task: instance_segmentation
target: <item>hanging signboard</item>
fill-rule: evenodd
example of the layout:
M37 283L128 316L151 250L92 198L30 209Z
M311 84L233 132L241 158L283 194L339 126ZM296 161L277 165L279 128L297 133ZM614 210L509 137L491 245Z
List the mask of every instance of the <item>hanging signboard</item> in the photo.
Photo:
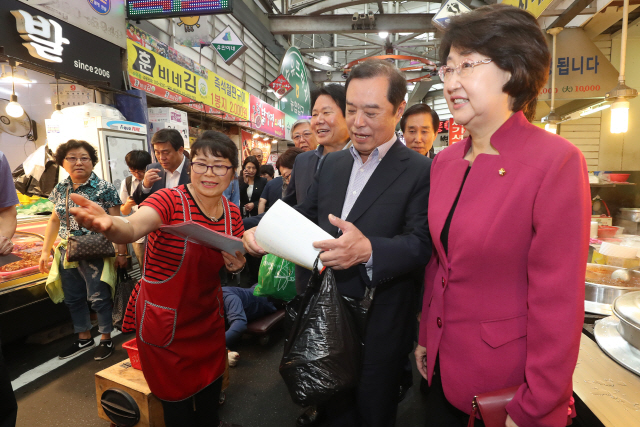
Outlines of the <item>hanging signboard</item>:
M536 19L539 18L542 13L551 4L553 0L502 0L502 3L514 6L527 11L531 13Z
M464 13L470 12L472 10L466 5L458 0L447 0L442 6L432 19L433 24L444 31L447 27L451 18L457 15Z
M310 94L311 90L310 85L311 79L301 53L296 47L290 47L287 51L282 61L280 68L281 74L285 77L292 87L292 90L279 100L279 109L287 114L297 118L306 118L310 117L311 108L310 103Z
M197 101L245 121L249 120L250 97L249 93L239 88L212 72L207 72L209 77L205 78L176 64L156 53L146 49L128 39L128 69L132 86L161 97L166 98L174 102L184 102ZM192 108L198 108L197 104L193 104Z
M250 95L251 127L256 130L281 138L285 138L285 114L281 111L253 95Z
M273 90L277 99L279 100L290 91L291 91L293 87L281 73L275 80L269 83L269 87Z
M50 0L18 0L21 2L49 15L54 19L61 21L81 29L123 48L126 48L125 21L125 0L80 0L72 1ZM3 4L7 0L2 0Z
M232 13L232 0L132 0L126 0L126 12L128 18L138 20L145 20L153 18L175 17L182 16L222 14Z
M561 100L599 98L604 98L605 94L616 86L619 73L588 36L582 28L570 28L564 30L557 35L556 45L557 52L556 56L555 85L555 100ZM538 96L538 101L551 101L551 66L547 83ZM547 35L549 46L552 42L551 36Z
M287 114L285 114L285 139L289 141L292 141L291 130L293 125L297 120L297 119Z
M122 73L119 47L111 43L40 11L15 0L1 0L0 5L0 39L5 54L62 74L81 80L94 81L119 89L122 85Z
M231 64L248 48L229 26L228 26L212 40L212 46L226 64Z
M452 117L448 121L448 129L449 135L448 140L449 146L464 139L464 135L466 131L465 127L456 123Z

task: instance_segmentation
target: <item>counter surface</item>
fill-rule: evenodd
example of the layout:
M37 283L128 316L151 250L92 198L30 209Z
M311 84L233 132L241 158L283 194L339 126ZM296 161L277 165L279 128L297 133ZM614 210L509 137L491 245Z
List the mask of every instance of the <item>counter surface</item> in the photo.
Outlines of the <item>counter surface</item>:
M604 353L595 342L590 339L583 333L581 339L579 358L573 377L573 387L576 394L601 422L605 426L610 427L633 426L640 426L640 378L618 364Z

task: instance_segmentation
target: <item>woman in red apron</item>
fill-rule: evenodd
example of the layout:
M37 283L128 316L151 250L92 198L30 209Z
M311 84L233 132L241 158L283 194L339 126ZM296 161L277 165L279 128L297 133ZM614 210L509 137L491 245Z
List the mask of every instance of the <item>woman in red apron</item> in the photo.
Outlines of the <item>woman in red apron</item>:
M192 221L218 232L241 238L244 231L239 209L222 195L233 177L238 164L237 149L234 143L223 133L208 131L192 145L191 184L157 191L145 200L138 211L126 219L106 215L91 203L78 197L76 202L81 207L71 211L79 222L90 229L104 233L110 240L120 243L132 242L144 235L149 235L145 257L144 273L129 303L123 329L133 326L137 331L137 340L143 372L150 389L163 403L166 426L224 426L229 424L219 421L217 413L220 390L226 357L224 313L219 273L222 268L234 274L239 273L245 266L244 256L239 252L234 255L208 248L165 232L159 227Z

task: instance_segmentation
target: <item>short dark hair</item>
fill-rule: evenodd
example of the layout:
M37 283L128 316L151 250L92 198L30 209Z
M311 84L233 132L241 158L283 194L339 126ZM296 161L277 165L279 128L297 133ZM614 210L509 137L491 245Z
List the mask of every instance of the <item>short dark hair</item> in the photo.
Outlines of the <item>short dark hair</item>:
M151 145L158 143L164 143L169 142L175 151L178 151L181 147L184 148L184 140L182 136L178 130L174 129L161 129L156 132L153 136L151 140Z
M81 140L70 139L65 143L61 144L57 149L55 153L55 159L57 164L61 167L66 156L68 152L72 150L81 148L86 150L91 158L92 164L94 167L98 162L98 157L96 149L92 145L85 141Z
M407 92L407 82L402 72L394 65L386 60L374 59L369 59L353 67L345 84L345 94L352 79L368 79L382 76L387 77L389 84L387 95L388 100L393 106L396 111L403 101Z
M228 136L221 132L211 130L207 130L197 138L193 145L191 145L191 158L193 158L200 154L206 154L227 159L230 161L234 170L238 168L239 161L238 158L238 150L235 144Z
M272 165L268 164L264 165L263 164L260 168L260 175L267 174L272 178L274 177L275 173L274 167Z
M293 147L286 150L283 154L278 157L276 164L276 168L284 167L289 169L293 169L295 158L300 154L305 151L297 147Z
M546 39L535 18L530 13L515 7L503 4L492 4L494 5L480 7L471 12L459 15L452 18L440 44L440 61L445 65L452 47L458 50L474 52L487 56L501 69L511 73L511 78L502 88L512 99L511 110L515 112L522 110L529 121L534 118L538 94L547 81L551 59Z
M248 156L243 162L242 166L242 170L244 170L247 164L250 163L254 164L255 167L257 172L261 171L260 170L260 164L256 157L254 156Z
M318 98L323 95L326 95L332 98L334 102L338 105L342 112L343 116L346 116L346 91L345 87L339 84L330 84L325 86L321 86L313 90L311 94L311 108L313 108Z
M400 128L404 134L406 130L406 123L409 116L420 114L430 114L432 119L432 125L435 133L439 132L438 131L439 125L440 120L438 114L429 106L425 104L419 103L413 105L406 110L405 111L400 121Z
M125 161L127 165L130 169L137 170L145 170L146 168L152 161L151 155L147 151L141 150L133 150L128 153L125 157Z

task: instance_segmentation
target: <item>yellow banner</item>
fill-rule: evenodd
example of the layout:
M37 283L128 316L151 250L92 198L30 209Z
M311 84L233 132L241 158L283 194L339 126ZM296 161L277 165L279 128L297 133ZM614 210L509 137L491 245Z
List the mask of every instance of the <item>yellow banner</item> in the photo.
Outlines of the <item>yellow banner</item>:
M207 79L183 67L156 53L142 47L131 40L127 40L128 71L131 76L155 86L204 104L247 121L250 121L250 94L209 70ZM167 97L159 92L158 96Z
M527 11L531 13L537 19L550 4L551 4L552 0L503 0L502 3L514 6Z

